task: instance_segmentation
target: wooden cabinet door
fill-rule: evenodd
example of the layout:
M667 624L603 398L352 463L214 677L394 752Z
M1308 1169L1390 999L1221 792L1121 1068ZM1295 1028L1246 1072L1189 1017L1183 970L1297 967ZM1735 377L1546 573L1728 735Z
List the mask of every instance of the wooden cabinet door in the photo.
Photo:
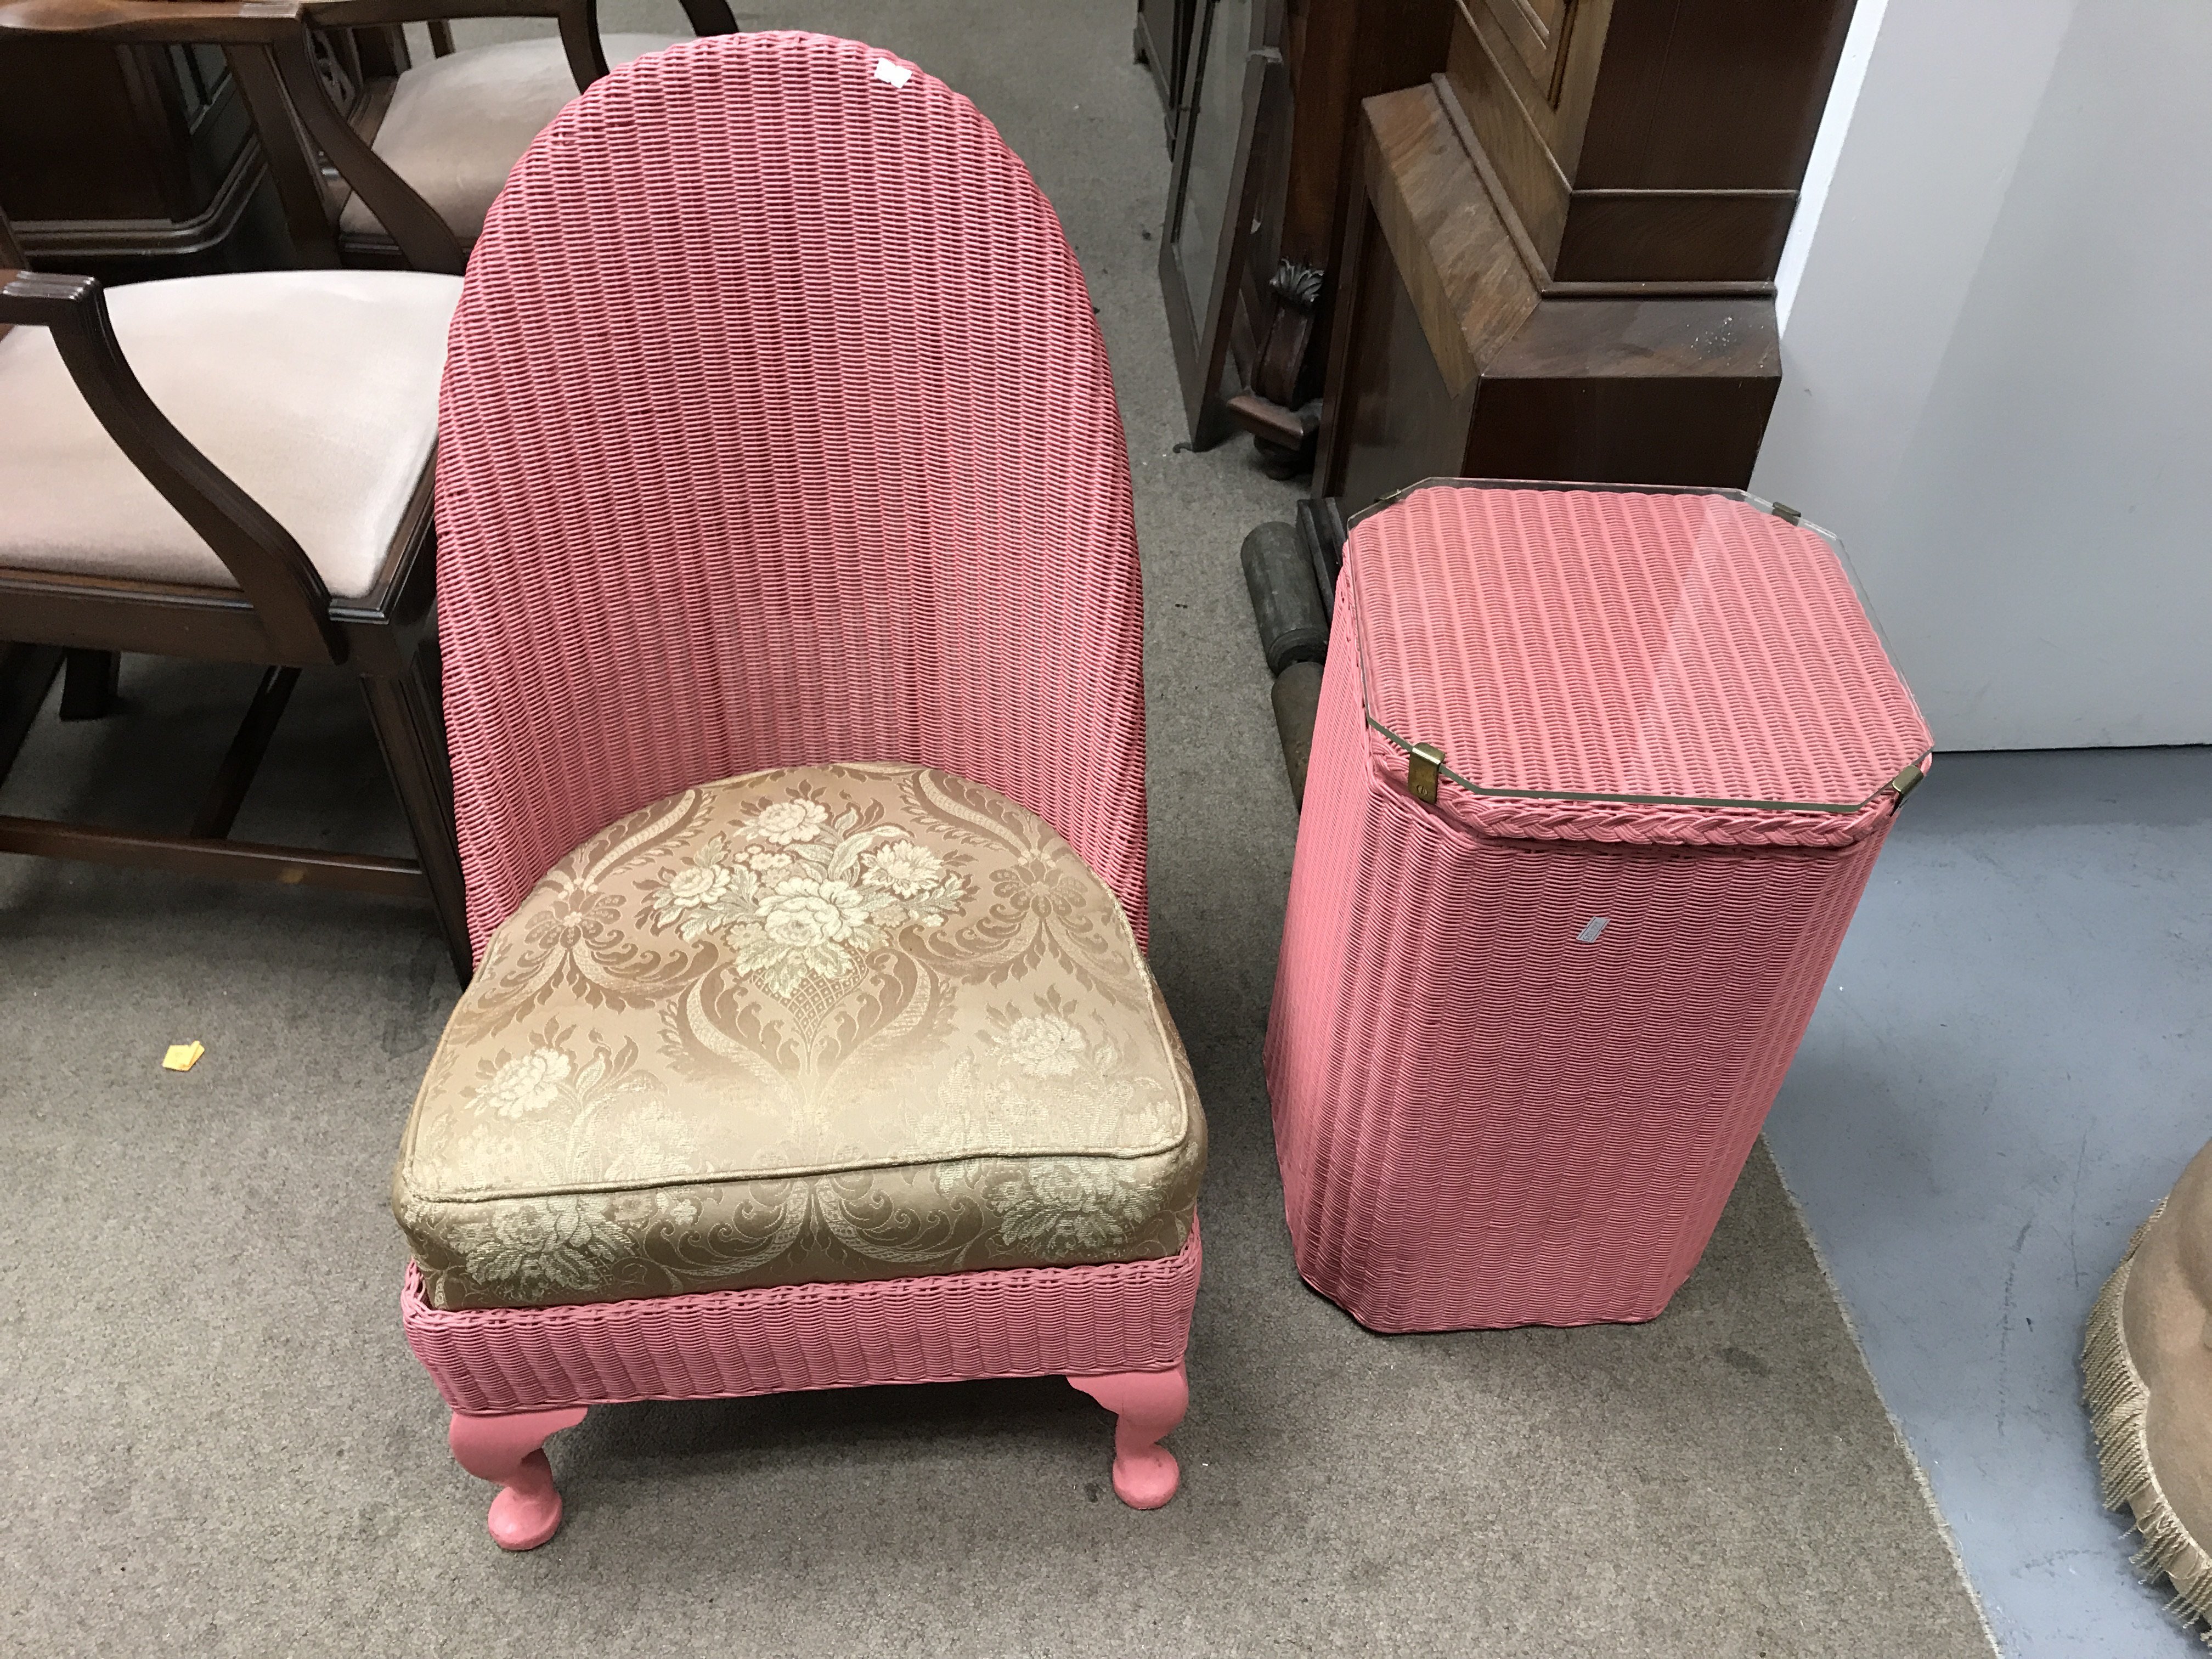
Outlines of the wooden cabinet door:
M1547 101L1556 103L1567 44L1580 0L1475 0L1496 21Z

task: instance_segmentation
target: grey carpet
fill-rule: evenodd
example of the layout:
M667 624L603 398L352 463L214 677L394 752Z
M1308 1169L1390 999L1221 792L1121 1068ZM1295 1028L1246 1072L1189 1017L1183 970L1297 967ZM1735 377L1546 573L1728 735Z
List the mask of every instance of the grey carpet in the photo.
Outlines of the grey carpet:
M376 902L0 859L0 1376L10 1424L0 1441L1 1626L10 1652L692 1654L1763 1656L1987 1654L1978 1618L1770 1162L1756 1155L1700 1269L1663 1318L1644 1328L1380 1339L1298 1283L1283 1228L1258 1057L1294 829L1235 557L1241 533L1289 501L1237 447L1185 454L1153 270L1164 170L1157 102L1128 56L1128 4L919 3L787 8L771 18L875 39L972 94L1041 177L1084 260L1116 367L1133 459L1149 586L1155 960L1208 1103L1215 1139L1180 1498L1149 1516L1113 1501L1106 1416L1053 1379L603 1410L552 1446L569 1510L561 1537L531 1557L502 1557L482 1530L487 1492L447 1457L441 1406L397 1327L401 1245L382 1202L400 1123L455 988L424 914ZM89 727L45 722L0 805L126 817L183 811L165 787L213 763L251 673L131 659L125 716ZM396 845L398 824L351 688L334 673L308 678L238 833ZM164 1045L197 1036L210 1052L189 1076L156 1069Z

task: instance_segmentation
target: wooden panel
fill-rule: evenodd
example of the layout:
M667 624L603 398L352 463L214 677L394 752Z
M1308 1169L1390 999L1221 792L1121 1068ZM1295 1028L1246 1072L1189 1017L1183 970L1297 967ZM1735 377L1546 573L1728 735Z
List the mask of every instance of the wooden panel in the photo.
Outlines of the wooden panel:
M23 641L63 647L141 651L167 655L265 663L283 661L260 619L242 597L209 591L82 578L64 584L47 579L44 574L0 570L0 603L10 632ZM167 607L147 604L147 593L157 590L174 601Z
M155 151L161 136L161 108L144 108L144 89L129 71L135 66L125 52L108 46L64 40L10 41L0 46L0 204L20 222L79 218L152 221L168 218L179 204L168 199Z
M1351 309L1334 340L1316 489L1355 509L1422 477L1446 474L1741 486L1748 479L1780 379L1778 337L1771 295L1705 297L1678 294L1611 298L1540 295L1450 117L1445 86L1369 100L1364 177L1370 204L1348 245Z
M1486 8L1526 68L1546 103L1556 103L1564 54L1562 49L1573 25L1577 0L1477 0Z
M1364 107L1370 137L1366 170L1370 201L1448 386L1455 395L1470 385L1495 343L1510 337L1536 305L1538 295L1518 253L1431 87L1370 99Z
M1564 230L1571 185L1554 153L1553 142L1565 136L1558 131L1557 110L1540 101L1486 9L1484 27L1474 24L1463 7L1449 46L1445 74L1455 97L1498 179L1508 204L1547 266L1555 256ZM1589 30L1578 26L1577 36L1587 40Z
M1756 282L1771 279L1854 0L1583 0L1575 10L1549 102L1509 25L1533 0L1463 0L1446 68L1455 99L1546 274L1554 282Z
M1548 301L1488 366L1477 402L1464 465L1470 475L1747 487L1780 380L1778 335L1771 300Z
M1600 375L1611 379L1772 378L1780 373L1778 336L1771 299L1658 299L1548 301L1486 366L1486 383L1519 379L1553 379L1570 374Z
M1464 50L1480 49L1498 92L1558 160L1564 172L1572 173L1599 76L1614 6L1626 0L1575 0L1559 11L1560 23L1539 69L1520 51L1500 14L1520 10L1523 0L1458 0L1454 36L1468 36ZM1455 56L1464 49L1455 37Z
M243 100L217 49L179 46L123 47L80 41L18 39L0 45L0 204L13 219L26 255L42 268L97 276L110 282L289 264L289 252L264 194L265 171Z
M1292 15L1299 26L1299 61L1281 248L1284 256L1320 267L1328 264L1341 237L1358 153L1361 101L1369 96L1423 84L1443 64L1454 0L1311 0Z
M1343 459L1339 476L1331 479L1318 467L1316 478L1350 513L1423 477L1451 475L1458 470L1471 401L1453 393L1437 368L1414 302L1370 215L1367 224L1355 290L1358 298L1340 405L1332 415L1343 424L1334 448Z
M1559 282L1641 282L1765 281L1774 276L1798 197L1795 191L1614 191L1577 192L1570 198L1565 226L1550 270Z
M1577 156L1562 159L1576 189L1796 189L1802 179L1854 7L1850 0L1616 0L1593 112Z
M1595 380L1486 383L1463 468L1466 476L1747 489L1777 391L1775 381Z

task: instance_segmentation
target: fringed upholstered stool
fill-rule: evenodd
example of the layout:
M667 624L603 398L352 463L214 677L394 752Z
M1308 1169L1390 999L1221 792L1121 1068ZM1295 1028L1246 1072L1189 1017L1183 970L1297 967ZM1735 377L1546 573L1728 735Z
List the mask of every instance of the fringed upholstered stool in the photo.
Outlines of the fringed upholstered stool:
M2084 1346L2085 1390L2098 1442L2106 1506L2130 1510L2143 1542L2136 1564L2149 1577L2166 1577L2174 1588L2173 1611L2201 1624L2212 1624L2212 1146L2200 1152L2135 1237L2094 1306Z
M593 86L531 147L490 215L456 314L440 428L441 627L458 820L478 966L427 1074L395 1176L394 1209L416 1251L403 1296L406 1334L452 1408L455 1456L500 1486L490 1527L510 1549L543 1543L561 1516L542 1442L601 1402L1058 1373L1117 1413L1115 1491L1139 1508L1166 1502L1178 1471L1158 1440L1182 1416L1205 1127L1181 1048L1146 966L1141 608L1123 437L1082 277L1033 181L965 99L872 48L817 36L756 33L650 55Z

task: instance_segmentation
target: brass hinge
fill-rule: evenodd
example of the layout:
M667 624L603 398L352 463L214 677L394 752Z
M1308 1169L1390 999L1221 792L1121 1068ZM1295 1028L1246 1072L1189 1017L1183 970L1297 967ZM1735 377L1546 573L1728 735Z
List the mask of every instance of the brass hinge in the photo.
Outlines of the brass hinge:
M1423 803L1432 805L1437 801L1439 770L1445 762L1442 751L1431 744L1413 744L1409 750L1407 785L1409 793Z
M1910 763L1885 786L1901 802L1925 777L1924 769L1917 763Z
M1802 515L1797 509L1780 501L1771 503L1773 515L1794 526L1801 523Z

